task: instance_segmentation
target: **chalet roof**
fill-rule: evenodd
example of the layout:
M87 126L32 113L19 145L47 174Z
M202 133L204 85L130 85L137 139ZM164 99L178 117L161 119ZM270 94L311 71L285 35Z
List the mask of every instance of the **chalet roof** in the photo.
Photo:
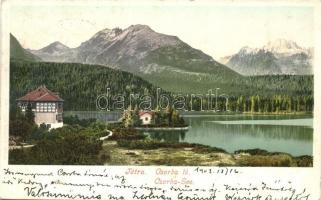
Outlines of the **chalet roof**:
M48 89L47 89L45 85L43 85L37 88L37 89L32 91L28 93L24 96L21 97L16 100L21 101L31 101L38 102L36 101L43 102L51 102L62 101L64 100L59 97L58 93L53 92Z
M151 111L140 111L139 113L139 117L140 116L147 114L152 115L155 113Z

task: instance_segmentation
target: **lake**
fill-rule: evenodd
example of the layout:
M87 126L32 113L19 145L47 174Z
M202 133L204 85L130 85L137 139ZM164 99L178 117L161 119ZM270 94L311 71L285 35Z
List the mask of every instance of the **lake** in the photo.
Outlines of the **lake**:
M272 152L284 152L289 153L294 156L307 155L312 155L313 151L313 120L312 115L244 115L240 114L236 115L187 114L184 114L183 117L190 127L188 131L144 131L150 138L160 140L178 142L197 143L222 148L231 153L237 150L244 149L260 148ZM119 115L113 113L107 117L108 113L98 113L91 112L91 114L82 113L79 118L94 118L96 115L98 119L105 121L115 121Z

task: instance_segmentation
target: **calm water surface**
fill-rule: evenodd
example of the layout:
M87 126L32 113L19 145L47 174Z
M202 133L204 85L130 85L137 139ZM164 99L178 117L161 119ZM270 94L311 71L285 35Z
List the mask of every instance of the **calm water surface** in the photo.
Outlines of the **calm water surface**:
M304 155L312 155L313 135L313 121L312 116L247 116L241 115L219 116L194 116L190 115L184 117L191 127L187 132L144 132L152 138L161 140L193 143L197 143L222 148L231 153L237 150L244 149L258 148L276 152L286 152L295 156Z
M262 115L258 116L240 115L211 115L206 114L202 115L184 115L184 119L190 126L189 130L184 132L180 131L161 131L143 132L151 138L160 140L181 142L196 143L222 148L231 153L237 150L244 149L258 148L267 150L273 152L284 152L292 154L293 156L306 155L312 155L313 139L313 119L311 115L280 116L276 115ZM114 119L111 116L107 117L100 113L97 118L101 119L117 120L118 115L113 114ZM86 115L79 117L83 118L87 118ZM91 118L96 115L90 114Z

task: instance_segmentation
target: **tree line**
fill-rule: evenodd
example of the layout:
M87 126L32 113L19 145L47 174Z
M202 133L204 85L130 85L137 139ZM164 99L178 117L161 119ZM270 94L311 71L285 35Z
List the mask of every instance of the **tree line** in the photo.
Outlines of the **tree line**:
M130 107L126 110L123 112L122 119L122 125L127 128L130 127L139 127L143 126L152 127L182 127L187 126L184 120L180 115L178 111L174 109L170 106L167 107L166 110L162 110L157 107L154 111L150 113L151 117L150 123L146 125L143 125L142 121L140 118L140 111L136 105L134 109Z
M97 110L96 101L98 96L106 93L107 86L110 90L109 95L113 96L121 94L125 97L124 107L126 108L130 105L129 98L130 94L151 95L155 100L157 93L157 86L153 85L141 78L130 73L97 65L88 65L76 63L60 63L28 62L10 61L10 106L17 104L15 100L41 85L46 85L48 89L59 93L60 97L64 99L64 110ZM295 75L265 75L267 76L246 77L230 80L221 80L219 87L221 93L225 93L228 98L218 97L215 103L209 102L206 97L200 99L189 97L186 98L186 110L209 110L222 111L245 112L311 112L313 109L313 76ZM161 90L162 94L173 95L178 93ZM155 110L158 105L154 101L151 108ZM206 85L207 80L203 80L204 84L210 89L211 85ZM197 83L192 85L197 88Z
M258 95L254 95L256 96L251 96L247 97L241 96L237 98L232 98L227 106L227 110L239 112L248 112L255 113L253 112L268 113L274 113L289 112L287 113L294 112L312 112L314 103L312 95L302 96L296 96L292 97L288 95L275 95L270 97L266 97ZM223 106L221 101L221 109L226 110Z

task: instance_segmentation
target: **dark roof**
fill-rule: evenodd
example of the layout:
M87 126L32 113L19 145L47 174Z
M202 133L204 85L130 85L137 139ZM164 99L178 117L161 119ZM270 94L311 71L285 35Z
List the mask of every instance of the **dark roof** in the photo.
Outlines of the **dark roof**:
M62 101L64 100L59 97L58 93L55 93L46 88L46 87L47 86L43 85L37 88L37 89L32 91L28 93L24 96L21 97L16 100L21 101L32 101L36 102L39 101L39 102L43 101L47 101L51 102L56 101Z

